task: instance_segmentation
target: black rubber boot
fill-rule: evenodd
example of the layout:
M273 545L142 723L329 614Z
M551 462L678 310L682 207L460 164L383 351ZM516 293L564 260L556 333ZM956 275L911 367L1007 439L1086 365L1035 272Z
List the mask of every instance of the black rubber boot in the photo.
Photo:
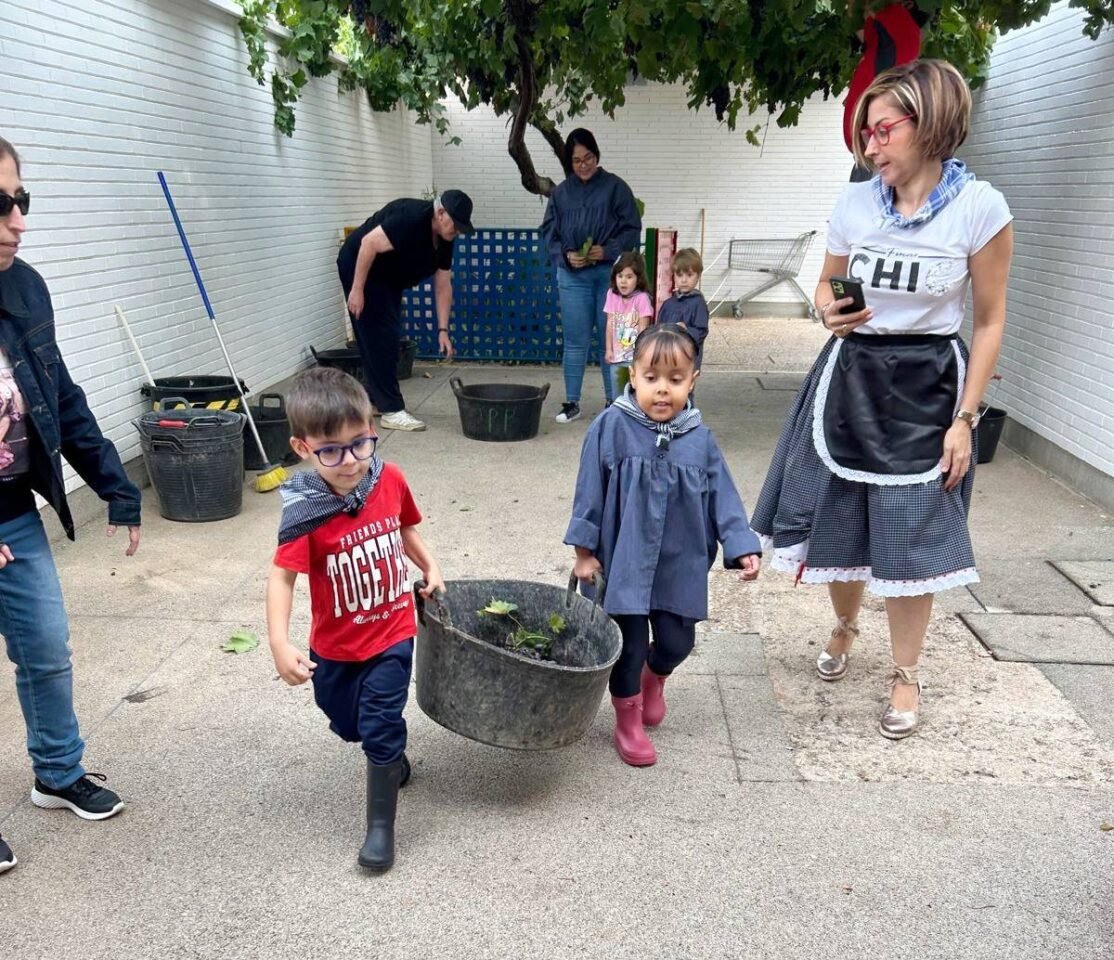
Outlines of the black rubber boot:
M412 771L411 769L411 765L405 753L403 753L401 760L402 768L400 780L400 787L405 787L410 780Z
M360 866L375 871L386 871L394 864L394 832L398 793L403 766L401 759L392 764L382 766L367 762L367 835L358 856Z

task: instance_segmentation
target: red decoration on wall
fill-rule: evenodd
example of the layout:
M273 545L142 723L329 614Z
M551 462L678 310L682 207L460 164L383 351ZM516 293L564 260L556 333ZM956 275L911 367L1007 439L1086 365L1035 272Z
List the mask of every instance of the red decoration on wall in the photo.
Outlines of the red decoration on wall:
M843 127L844 137L848 150L852 150L852 132L850 128L856 104L878 74L892 67L915 60L920 55L921 41L921 24L926 21L924 16L913 4L895 3L868 17L864 29L864 53L853 74L845 104Z

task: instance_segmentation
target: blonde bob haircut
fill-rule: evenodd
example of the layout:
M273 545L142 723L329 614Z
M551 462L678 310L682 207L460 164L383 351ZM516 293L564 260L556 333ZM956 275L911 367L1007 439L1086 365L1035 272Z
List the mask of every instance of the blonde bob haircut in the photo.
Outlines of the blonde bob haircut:
M915 126L914 143L918 145L925 159L941 161L952 157L968 136L972 99L968 85L955 67L943 60L920 59L888 70L878 75L861 97L854 111L852 122L854 157L860 166L871 167L860 133L867 124L867 115L872 102L878 98L888 95L895 101L901 113L913 115Z

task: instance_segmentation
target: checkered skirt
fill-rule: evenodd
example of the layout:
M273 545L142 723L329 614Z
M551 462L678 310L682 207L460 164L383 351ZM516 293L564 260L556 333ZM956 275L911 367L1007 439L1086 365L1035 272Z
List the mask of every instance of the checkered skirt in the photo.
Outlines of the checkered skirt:
M865 581L871 593L882 596L912 596L934 593L978 581L967 523L977 447L977 431L973 442L971 469L956 489L945 492L943 477L906 485L884 485L850 480L834 475L818 454L814 442L814 404L828 360L838 341L834 337L825 345L793 402L752 517L752 527L763 540L764 549L772 552L771 567L795 574L801 582ZM958 341L964 364L969 356L965 343Z

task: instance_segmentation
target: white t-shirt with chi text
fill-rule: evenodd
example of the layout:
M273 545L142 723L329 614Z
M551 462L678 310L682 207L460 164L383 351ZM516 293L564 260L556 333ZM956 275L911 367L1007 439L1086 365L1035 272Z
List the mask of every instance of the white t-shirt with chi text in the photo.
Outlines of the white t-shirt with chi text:
M956 334L962 324L967 291L971 280L967 261L1014 219L1002 194L985 181L976 180L968 182L956 197L928 222L907 229L884 223L870 182L848 184L838 201L829 222L826 247L833 255L849 257L848 276L863 283L865 303L875 312L872 320L855 331L867 334Z

